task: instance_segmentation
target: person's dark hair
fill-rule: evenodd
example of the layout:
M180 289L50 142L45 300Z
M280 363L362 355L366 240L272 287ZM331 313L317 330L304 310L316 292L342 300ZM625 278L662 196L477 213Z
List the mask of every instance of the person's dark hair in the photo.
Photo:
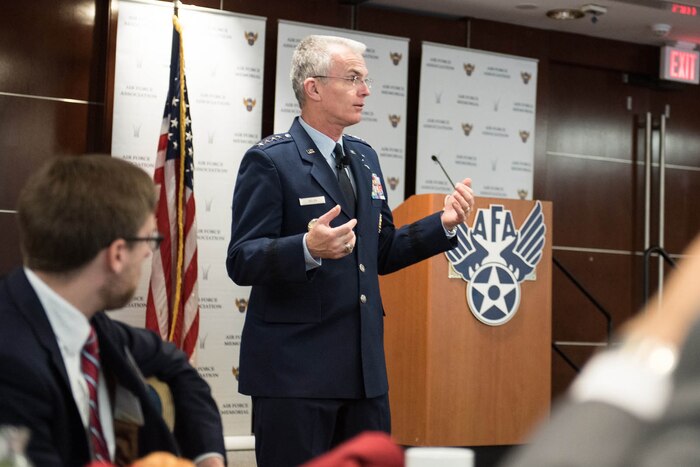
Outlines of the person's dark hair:
M20 193L18 205L20 240L25 266L35 270L50 272L69 272L86 264L116 239L136 236L150 214L154 212L157 196L154 183L142 169L123 160L102 155L85 155L83 156L57 157L51 160L31 176Z

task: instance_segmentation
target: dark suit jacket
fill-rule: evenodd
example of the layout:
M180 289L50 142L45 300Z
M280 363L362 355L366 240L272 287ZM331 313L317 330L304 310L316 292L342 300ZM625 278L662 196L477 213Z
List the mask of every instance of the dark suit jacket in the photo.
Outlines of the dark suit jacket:
M700 466L700 353L700 322L696 322L692 328L681 352L679 363L673 377L674 385L667 410L656 420L643 420L615 406L601 402L575 403L567 400L561 401L553 412L551 420L538 430L531 442L510 454L504 465L511 467L550 467L560 466L583 467L617 467Z
M384 197L387 193L377 154L365 141L344 135L345 154L349 156L357 194L355 251L339 260L323 259L321 267L306 272L302 240L310 220L321 216L339 203L344 210L330 225L337 226L349 221L336 175L299 122L295 120L289 132L269 137L250 149L243 158L238 175L233 200L231 241L228 249L227 268L230 277L238 284L252 287L241 343L239 389L244 394L269 397L344 398L376 397L388 391L383 343L383 311L377 275L389 273L453 247L453 241L447 238L437 213L400 229L395 229L390 209Z
M89 462L88 440L72 392L56 339L42 305L22 269L11 273L0 286L0 425L26 426L32 431L27 451L28 456L35 466L83 466ZM208 451L225 454L220 416L207 384L188 363L186 355L148 330L136 329L112 320L103 313L99 313L91 320L99 339L102 366L107 378L131 392L140 402L146 423L138 430L139 457L156 450L167 451L193 458ZM156 376L171 386L176 414L175 440L149 398L145 384L134 363L145 377Z

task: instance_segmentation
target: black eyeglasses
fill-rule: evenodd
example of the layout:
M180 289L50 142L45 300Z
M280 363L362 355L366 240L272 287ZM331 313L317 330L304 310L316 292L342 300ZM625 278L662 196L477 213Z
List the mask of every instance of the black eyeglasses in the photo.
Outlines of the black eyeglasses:
M357 75L350 77L325 76L321 75L317 75L312 77L314 78L339 79L351 82L353 86L357 86L359 82L360 83L364 84L368 89L372 89L373 79L369 78L364 78L364 79Z
M127 237L122 239L128 242L141 242L139 241L147 242L150 249L153 251L157 250L164 239L164 236L157 231L154 231L151 236L145 237Z

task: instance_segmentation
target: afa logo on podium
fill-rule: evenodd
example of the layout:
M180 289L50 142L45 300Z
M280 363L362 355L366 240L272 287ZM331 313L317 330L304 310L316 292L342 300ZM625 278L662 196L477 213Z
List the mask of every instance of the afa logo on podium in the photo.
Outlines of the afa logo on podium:
M477 211L472 228L463 223L457 228L458 246L445 253L454 272L467 283L466 294L469 307L474 316L482 323L493 326L503 325L515 315L519 307L521 294L520 287L521 282L534 276L535 269L542 256L546 231L542 206L538 200L519 230L514 225L512 212L501 205L492 204L486 209L481 208Z

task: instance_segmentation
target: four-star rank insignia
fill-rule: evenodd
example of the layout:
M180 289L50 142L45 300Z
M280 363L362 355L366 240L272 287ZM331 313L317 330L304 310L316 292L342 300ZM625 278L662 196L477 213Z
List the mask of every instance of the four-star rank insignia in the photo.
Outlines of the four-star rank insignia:
M516 313L520 303L520 283L529 277L542 257L546 231L541 203L538 200L519 230L515 228L511 212L500 205L492 205L487 209L479 209L475 216L472 228L462 223L458 228L458 247L445 253L453 269L467 284L466 292L468 305L473 315L480 321L488 325L495 326L506 324Z

